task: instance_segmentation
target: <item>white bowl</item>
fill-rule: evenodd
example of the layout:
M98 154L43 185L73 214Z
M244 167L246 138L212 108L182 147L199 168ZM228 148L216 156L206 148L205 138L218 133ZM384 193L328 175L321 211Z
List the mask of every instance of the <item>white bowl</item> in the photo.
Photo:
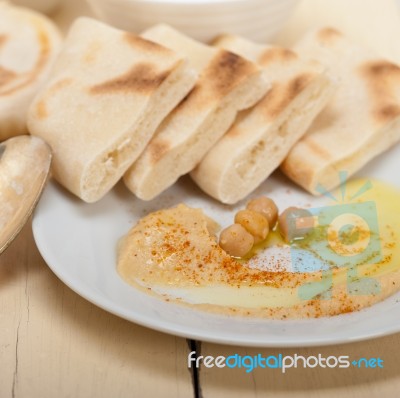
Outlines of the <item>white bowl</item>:
M267 42L280 30L299 0L87 0L96 15L103 21L120 28L138 33L151 26L158 23L166 23L199 40L207 42L219 34L224 33L237 34L259 42Z

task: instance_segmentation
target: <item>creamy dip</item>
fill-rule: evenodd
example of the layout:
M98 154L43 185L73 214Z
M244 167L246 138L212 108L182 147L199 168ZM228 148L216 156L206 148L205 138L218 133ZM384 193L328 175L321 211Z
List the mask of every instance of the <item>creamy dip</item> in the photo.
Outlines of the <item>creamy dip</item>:
M382 300L400 288L400 250L398 246L400 234L400 192L391 186L375 180L372 188L358 199L348 199L342 203L375 203L379 230L380 254L378 262L357 264L349 274L347 267L339 267L326 261L325 270L317 268L294 270L294 265L290 263L295 249L297 260L311 263L319 258L321 253L321 244L332 245L332 236L325 243L318 234L318 229L306 239L290 247L281 240L277 232L272 233L266 241L258 245L248 258L236 259L231 257L218 246L216 236L219 226L199 209L192 209L182 204L174 208L156 211L141 219L121 241L118 252L118 272L128 283L145 291L201 309L223 313L276 318L299 318L329 316L358 310ZM366 180L356 180L347 185L350 198L363 186ZM371 285L367 293L354 287L366 277ZM312 242L318 240L320 245L316 246ZM353 292L347 291L351 283ZM304 291L304 286L312 287Z

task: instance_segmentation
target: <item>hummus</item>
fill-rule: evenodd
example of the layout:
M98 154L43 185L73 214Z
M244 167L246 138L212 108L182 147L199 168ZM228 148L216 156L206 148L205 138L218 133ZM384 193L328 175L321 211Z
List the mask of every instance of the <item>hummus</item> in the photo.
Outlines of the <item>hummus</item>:
M371 305L384 299L398 290L400 286L400 251L398 245L400 234L400 216L399 212L400 192L384 183L373 181L373 189L362 195L362 201L376 202L381 257L379 261L372 264L358 264L350 274L347 267L339 267L331 264L328 272L320 270L304 272L293 272L279 265L290 249L277 239L276 234L271 237L269 246L264 242L252 255L259 260L250 259L238 260L231 257L218 246L216 236L219 226L199 209L190 208L182 204L174 208L156 211L142 218L120 242L118 253L118 272L130 284L150 292L200 309L223 313L284 319L328 316L355 311ZM276 263L275 269L263 267L259 251L267 253L270 248ZM354 288L364 277L369 279L371 290L366 294ZM349 183L350 194L356 192L366 181L360 180ZM309 241L301 246L301 250L317 256L312 250L313 245ZM306 297L301 293L305 286L313 286ZM349 292L349 282L354 290Z

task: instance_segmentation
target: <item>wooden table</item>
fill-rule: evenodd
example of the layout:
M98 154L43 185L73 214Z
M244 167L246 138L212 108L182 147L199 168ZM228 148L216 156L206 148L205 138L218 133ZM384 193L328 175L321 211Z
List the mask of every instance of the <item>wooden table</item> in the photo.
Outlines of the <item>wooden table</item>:
M400 389L400 368L397 357L400 345L400 334L364 342L328 347L289 349L252 349L195 342L149 330L114 316L94 306L73 292L54 276L37 251L29 223L9 249L0 258L0 398L12 397L33 398L72 397L204 397L320 397L324 398L398 397ZM194 374L187 369L187 356L194 346L201 355L228 355L232 354L251 355L261 353L265 356L278 353L308 355L339 355L381 357L384 361L384 369L292 369L283 375L279 370L259 369L247 374L241 369L208 369L204 367ZM352 0L353 7L363 4L364 20L370 15L376 14L371 24L386 22L377 36L391 33L397 39L380 44L376 37L368 39L369 43L380 48L382 53L400 62L400 50L397 46L400 35L400 25L393 1L380 1L380 12L376 13L377 0ZM306 0L309 4L300 8L297 13L304 17L299 24L292 23L293 28L282 35L279 40L286 43L295 37L311 14L323 12L320 0ZM81 0L69 0L55 18L61 26L67 27L76 15L91 13ZM362 40L368 40L357 27L352 32ZM336 0L336 7L345 7L344 0ZM325 11L327 22L333 13ZM342 25L350 24L349 19L343 18ZM314 4L310 12L310 1Z

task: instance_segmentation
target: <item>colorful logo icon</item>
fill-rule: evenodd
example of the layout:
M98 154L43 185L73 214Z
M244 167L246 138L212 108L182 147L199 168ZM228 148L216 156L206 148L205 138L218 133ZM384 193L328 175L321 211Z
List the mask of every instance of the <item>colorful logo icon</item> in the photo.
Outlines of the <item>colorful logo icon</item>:
M350 199L345 202L347 175L344 171L338 174L342 182L340 200L319 185L318 189L320 193L337 203L330 206L306 209L297 209L291 213L288 220L293 272L311 272L322 271L322 277L320 281L303 284L299 289L299 297L307 301L313 298L327 299L331 298L333 283L333 271L338 268L347 268L347 295L369 295L379 293L380 287L379 282L373 278L363 277L358 274L358 267L362 265L379 263L382 259L382 254L377 211L375 202L369 201L363 202L358 199L373 186L370 181L365 184Z

